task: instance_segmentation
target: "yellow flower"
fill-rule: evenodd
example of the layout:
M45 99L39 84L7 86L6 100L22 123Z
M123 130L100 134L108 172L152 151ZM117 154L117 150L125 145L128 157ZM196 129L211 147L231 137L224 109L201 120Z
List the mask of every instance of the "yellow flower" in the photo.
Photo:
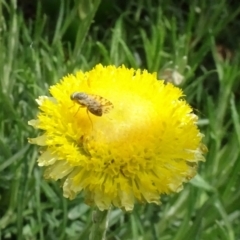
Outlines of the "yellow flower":
M42 146L41 155L38 160L39 166L45 166L45 178L57 180L62 178L63 184L63 193L65 197L72 199L80 192L84 192L86 203L90 205L95 205L101 210L108 209L112 206L123 208L128 211L133 209L135 202L160 204L160 194L167 194L181 190L183 182L189 181L196 173L197 162L204 160L201 141L202 135L196 125L197 116L193 114L190 106L182 99L183 94L180 89L157 79L155 74L151 74L145 71L130 69L123 66L119 67L97 65L94 69L88 72L78 72L74 75L69 75L63 78L61 82L49 88L52 97L40 96L37 100L40 110L36 120L29 121L30 125L43 131L42 135L36 138L29 139L30 143ZM94 112L97 108L104 111L101 116L97 116ZM80 100L83 95L87 97L85 106ZM105 112L104 107L107 102L112 108ZM90 107L96 108L92 112Z

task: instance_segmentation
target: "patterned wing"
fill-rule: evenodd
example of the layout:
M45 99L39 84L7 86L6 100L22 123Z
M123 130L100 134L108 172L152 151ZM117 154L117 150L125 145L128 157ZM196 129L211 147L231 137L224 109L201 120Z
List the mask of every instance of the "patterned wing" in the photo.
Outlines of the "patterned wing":
M89 98L93 99L92 104L89 104L88 108L90 112L99 116L100 116L109 112L113 109L114 106L113 105L110 101L98 95L90 94L89 93ZM99 114L96 114L97 113Z

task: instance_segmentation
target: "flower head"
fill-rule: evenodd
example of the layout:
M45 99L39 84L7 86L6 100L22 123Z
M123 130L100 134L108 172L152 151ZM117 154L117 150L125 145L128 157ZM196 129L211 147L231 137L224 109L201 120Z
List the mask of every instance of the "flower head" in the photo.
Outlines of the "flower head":
M132 211L135 202L143 203L148 202L160 203L160 195L180 191L183 183L191 179L196 173L196 168L198 161L204 160L201 149L201 144L202 135L196 125L197 117L193 114L190 106L182 99L183 94L180 89L157 79L155 74L151 74L145 71L130 69L123 66L119 67L97 65L94 69L88 72L78 72L74 75L69 75L65 77L58 83L49 88L52 97L40 96L37 100L40 110L36 120L29 121L30 125L43 131L42 135L36 138L29 139L30 143L42 146L41 154L38 160L39 166L45 166L45 178L56 180L63 179L63 193L65 197L72 199L79 193L83 191L85 194L86 204L95 205L101 210L108 209L112 205Z

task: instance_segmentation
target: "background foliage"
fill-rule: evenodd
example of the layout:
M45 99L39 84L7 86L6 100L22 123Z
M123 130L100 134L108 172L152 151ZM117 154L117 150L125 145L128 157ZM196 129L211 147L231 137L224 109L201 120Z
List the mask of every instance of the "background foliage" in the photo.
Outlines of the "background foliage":
M239 40L240 6L237 1L223 0L216 1L198 0L169 1L151 0L126 1L94 0L48 1L4 0L0 2L0 161L0 239L87 239L91 225L91 210L84 204L81 194L77 199L70 201L62 197L62 190L57 183L43 181L42 172L36 165L37 149L27 143L27 138L36 135L35 131L27 125L27 121L33 118L38 109L34 100L37 96L47 94L48 87L59 80L63 76L79 69L88 70L98 63L119 65L124 64L129 67L146 69L152 72L157 72L159 77L180 84L184 91L187 99L194 108L198 110L200 128L205 135L204 141L209 150L205 163L199 166L199 174L184 189L181 193L170 196L162 196L162 206L149 205L143 206L137 205L132 213L126 214L117 209L112 211L107 239L158 240L207 239L231 240L240 239L240 192L239 188L240 172L240 126L239 122L240 104L240 83L239 78L240 44Z

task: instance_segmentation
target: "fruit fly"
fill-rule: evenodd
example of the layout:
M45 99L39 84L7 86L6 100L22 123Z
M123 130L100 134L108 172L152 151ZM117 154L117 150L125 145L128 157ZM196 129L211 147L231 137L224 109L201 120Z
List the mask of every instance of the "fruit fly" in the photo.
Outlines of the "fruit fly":
M87 111L88 111L97 116L102 116L102 115L107 113L113 109L113 104L108 100L98 95L83 93L85 92L75 92L71 94L70 99L80 105L80 107L86 107Z

